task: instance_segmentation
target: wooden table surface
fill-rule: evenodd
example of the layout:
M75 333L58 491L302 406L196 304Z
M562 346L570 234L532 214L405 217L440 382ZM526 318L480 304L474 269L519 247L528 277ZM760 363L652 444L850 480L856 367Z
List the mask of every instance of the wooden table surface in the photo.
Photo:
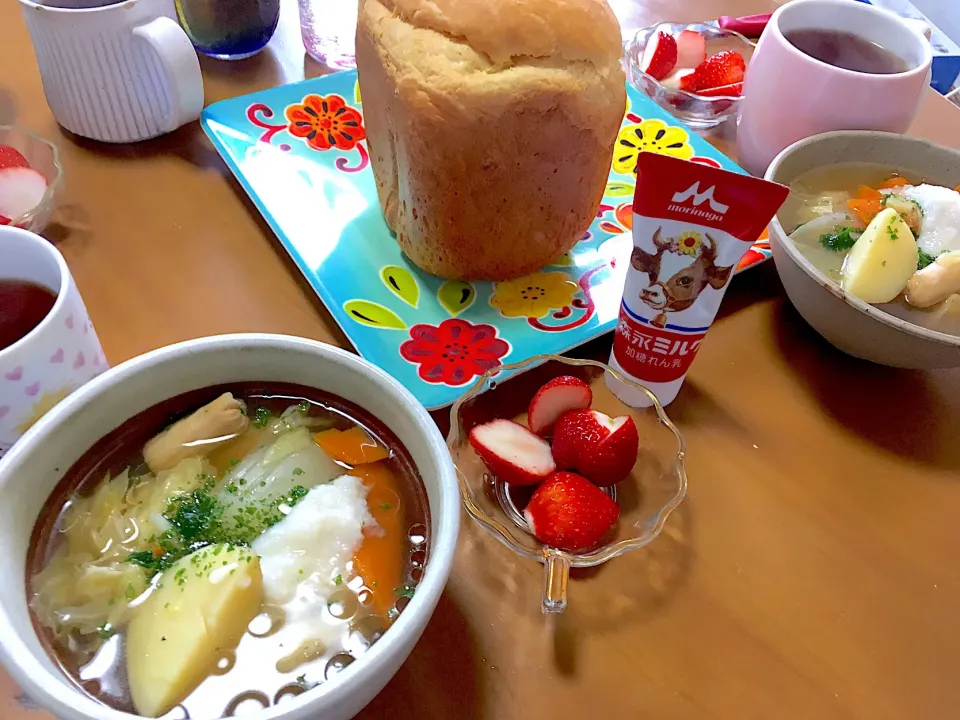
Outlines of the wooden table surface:
M572 582L570 611L558 620L546 620L539 611L541 567L520 561L466 520L450 584L423 638L401 671L360 718L528 720L567 718L797 718L934 719L960 716L959 532L960 502L960 395L957 371L925 373L884 369L844 357L821 340L787 303L772 263L735 278L719 318L670 413L689 440L689 496L658 541ZM184 338L238 331L287 332L346 346L347 342L195 123L159 140L114 148L62 135L46 105L27 34L15 0L0 3L0 124L18 122L60 142L69 186L59 223L48 235L66 255L111 363ZM234 64L203 60L208 103L323 72L302 53L294 0L284 0L282 26L264 54ZM768 11L769 0L619 0L616 9L627 29L663 19L691 20ZM925 98L912 133L960 148L960 112L931 91ZM0 716L6 720L43 720L50 716L32 707L0 670Z

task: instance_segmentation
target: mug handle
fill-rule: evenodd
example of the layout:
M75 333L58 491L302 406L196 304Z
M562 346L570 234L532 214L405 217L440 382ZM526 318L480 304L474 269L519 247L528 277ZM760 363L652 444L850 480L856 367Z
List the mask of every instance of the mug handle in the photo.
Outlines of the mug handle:
M171 89L171 117L164 131L170 132L189 122L199 118L203 108L204 98L203 82L198 58L191 42L185 33L175 21L168 17L161 16L143 25L136 26L132 31L134 36L147 42L159 57L164 74Z

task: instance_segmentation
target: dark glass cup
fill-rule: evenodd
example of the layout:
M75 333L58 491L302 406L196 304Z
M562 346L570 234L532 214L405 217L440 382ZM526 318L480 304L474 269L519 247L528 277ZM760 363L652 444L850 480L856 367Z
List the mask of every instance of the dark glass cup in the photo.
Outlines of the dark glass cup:
M281 0L176 0L176 12L181 25L197 49L204 54L219 59L235 60L249 57L262 50L272 36L277 26Z

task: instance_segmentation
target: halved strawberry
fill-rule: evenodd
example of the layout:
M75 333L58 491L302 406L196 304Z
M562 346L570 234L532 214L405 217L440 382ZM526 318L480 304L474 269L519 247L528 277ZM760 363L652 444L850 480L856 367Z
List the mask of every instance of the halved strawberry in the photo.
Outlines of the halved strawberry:
M534 536L543 543L569 552L582 552L596 547L610 532L617 522L620 510L616 503L588 480L576 474L567 472L557 472L552 475L535 491L526 508L524 514Z
M676 66L679 68L687 68L691 69L696 67L706 59L706 40L703 35L693 30L684 30L676 37L677 51L677 57Z
M576 470L598 485L610 485L627 478L636 461L639 447L639 437L633 418L626 416L613 419L598 411L571 411L562 416L555 425L552 449L557 468Z
M538 484L548 477L556 468L549 444L522 425L506 419L498 419L473 428L468 439L482 461L495 477L509 484L526 485Z
M664 78L661 83L664 87L674 89L680 89L681 85L685 78L693 74L695 70L691 69L680 69L678 68L673 71Z
M5 145L0 145L0 169L18 167L29 167L29 164L25 157L17 150L11 146Z
M677 40L671 35L663 31L657 31L648 39L640 61L640 69L658 81L665 77L677 63Z
M743 82L721 86L713 88L709 88L698 91L699 95L706 97L739 96L742 94Z
M681 79L680 85L682 89L692 92L743 82L745 70L745 60L738 52L726 50L718 53L708 58L694 69L694 73Z
M37 206L41 201L47 189L47 182L43 175L32 169L24 167L9 167L0 170L0 215L10 218L15 218Z
M539 435L547 434L561 415L571 410L589 408L592 402L592 391L584 381L572 376L559 376L547 382L539 389L530 402L528 410L528 423L530 430Z

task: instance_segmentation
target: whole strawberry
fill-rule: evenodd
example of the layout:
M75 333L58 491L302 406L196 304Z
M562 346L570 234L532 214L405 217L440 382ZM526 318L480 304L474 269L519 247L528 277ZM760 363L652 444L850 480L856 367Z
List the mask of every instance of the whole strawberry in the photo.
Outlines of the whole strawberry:
M537 488L530 500L524 513L531 530L539 541L556 548L572 552L582 552L596 547L612 530L619 518L619 508L616 503L586 478L570 472L556 472Z

